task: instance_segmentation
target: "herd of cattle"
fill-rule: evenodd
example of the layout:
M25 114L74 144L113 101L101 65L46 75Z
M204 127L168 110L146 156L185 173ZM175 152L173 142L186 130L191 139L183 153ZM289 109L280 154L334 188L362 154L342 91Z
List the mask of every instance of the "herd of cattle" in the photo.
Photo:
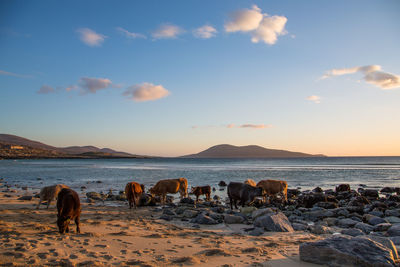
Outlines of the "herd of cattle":
M69 232L69 222L74 219L77 233L80 233L79 221L81 212L80 200L78 194L67 186L59 183L58 185L48 186L41 189L40 194L40 198L37 209L43 201L47 201L47 209L53 199L57 199L57 225L61 234ZM265 202L267 195L269 198L281 195L283 201L287 202L287 182L278 180L263 180L257 183L248 178L244 183L238 182L230 182L227 187L227 193L229 198L231 209L233 209L233 203L237 208L237 201L241 205L250 204L254 201L256 197L263 197ZM187 179L182 178L176 179L159 180L148 192L154 197L159 196L161 200L161 204L165 203L167 194L171 194L180 193L180 198L188 197L187 189L188 185ZM136 207L140 197L145 191L144 185L134 182L129 182L125 188L125 193L129 204L129 208ZM195 195L197 202L200 195L205 195L208 202L211 196L211 186L203 186L193 187L190 193Z

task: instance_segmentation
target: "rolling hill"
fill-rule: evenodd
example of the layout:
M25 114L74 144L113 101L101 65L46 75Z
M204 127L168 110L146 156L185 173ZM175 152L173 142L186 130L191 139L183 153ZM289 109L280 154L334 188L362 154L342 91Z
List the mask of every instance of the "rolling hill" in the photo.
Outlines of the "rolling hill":
M283 150L269 149L259 146L254 145L242 146L236 146L225 144L220 145L216 145L196 154L186 155L180 158L288 158L311 157L326 157L321 154L314 155L300 152L295 152Z

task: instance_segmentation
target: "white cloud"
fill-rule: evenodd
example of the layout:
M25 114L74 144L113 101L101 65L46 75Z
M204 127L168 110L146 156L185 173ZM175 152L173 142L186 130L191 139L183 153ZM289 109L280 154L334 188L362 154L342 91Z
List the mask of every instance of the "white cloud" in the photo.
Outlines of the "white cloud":
M266 14L261 13L261 9L254 5L253 4L252 9L245 9L239 10L235 12L230 16L230 20L225 24L225 32L250 32L251 36L252 36L251 41L257 43L261 41L267 44L273 45L277 42L278 36L287 34L285 27L287 20L287 18L283 16L270 16Z
M393 74L381 71L381 66L377 65L366 65L368 66L363 66L350 68L334 69L327 71L320 79L325 79L333 76L337 76L359 72L363 73L364 75L363 79L368 83L372 84L384 90L391 89L400 88L400 76Z
M161 85L153 85L155 84L145 82L145 83L134 85L127 88L123 95L137 102L151 101L166 97L171 93Z
M217 30L213 27L209 25L205 25L203 26L198 28L194 30L193 29L193 34L196 38L207 39L208 39L216 36Z
M80 34L80 38L82 42L89 46L100 46L104 41L107 36L97 33L94 31L88 28L81 28L76 31Z
M37 92L39 94L45 94L54 93L55 91L56 90L52 87L47 85L43 85Z
M121 27L117 27L116 30L127 37L127 38L132 39L146 39L147 37L145 35L138 33L129 32L129 31Z
M79 79L79 84L84 93L95 93L99 90L107 88L111 86L112 84L111 80L104 78L95 78L83 77Z
M78 86L74 85L71 85L66 88L64 89L69 92L70 91L77 89L78 89Z
M0 71L0 75L11 76L22 78L28 78L33 76L27 75L25 75L14 73L1 70Z
M178 26L171 24L162 24L164 25L160 25L159 28L152 33L152 37L156 39L170 39L177 38L177 36L185 32L184 31L184 30Z
M234 32L241 31L245 32L249 31L254 30L258 27L263 18L263 14L261 13L261 9L259 8L255 5L254 6L253 4L252 9L242 9L235 12L230 15L230 20L224 25L226 33L227 32Z
M318 104L321 103L321 99L320 97L315 95L310 95L312 96L308 96L306 99L306 100L313 101L313 102Z
M252 32L252 37L251 41L255 43L262 41L267 44L271 45L275 44L279 35L283 35L287 33L285 29L285 25L287 21L287 18L283 16L269 16L265 15L265 16L256 30Z
M226 128L231 128L229 129L236 128L245 128L260 129L271 128L272 126L273 125L261 124L247 124L237 125L237 126L234 124L230 124L226 125Z

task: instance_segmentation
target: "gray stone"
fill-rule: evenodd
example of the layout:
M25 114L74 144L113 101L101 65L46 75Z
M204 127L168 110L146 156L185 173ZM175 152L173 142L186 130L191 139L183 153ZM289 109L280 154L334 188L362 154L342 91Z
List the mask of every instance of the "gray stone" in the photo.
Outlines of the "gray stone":
M392 251L393 257L396 261L397 260L399 259L398 252L394 244L390 239L386 237L382 237L371 235L368 236L364 236L362 237L373 239L371 240L375 240L374 241L379 243Z
M307 219L308 218L313 221L317 221L323 219L323 218L332 217L334 216L334 212L331 210L320 209L318 210L314 210L304 213L304 215Z
M32 200L33 196L23 196L17 199L18 200L25 200L29 201Z
M360 222L358 223L353 227L360 230L362 230L364 233L369 234L372 230L373 232L373 226L371 226L371 225Z
M198 216L194 218L189 222L193 223L200 224L208 224L206 225L218 224L218 222L212 218L206 215L201 213L202 214L196 215Z
M352 227L358 223L357 221L347 218L343 219L340 219L338 222L338 226L345 228L347 228Z
M395 266L395 260L391 250L379 243L369 238L361 237L352 237L344 235L329 237L327 239L315 242L308 242L300 244L300 259L304 261L319 264L325 264L331 266L343 266L347 265L354 266Z
M400 217L400 210L398 209L393 210L387 209L385 212L385 216L391 216Z
M292 226L295 231L303 231L307 230L308 226L300 223L292 223Z
M383 217L383 212L376 210L372 210L374 211L370 211L369 214L379 217Z
M185 210L184 211L182 215L185 218L193 218L197 216L198 214L198 212L194 210L187 209Z
M290 223L288 219L283 213L279 212L276 214L270 214L259 217L255 220L254 225L256 227L262 227L267 230L269 231L282 232L293 232L294 230Z
M389 223L380 223L382 224L378 224L374 226L374 231L379 232L387 231L392 225Z
M253 211L251 217L252 215L253 220L257 218L258 217L268 214L276 213L270 208L263 208L265 209L261 209L255 210Z
M331 218L324 218L323 221L326 222L327 225L330 226L334 226L338 223L338 219L337 218L333 218L329 217Z
M255 229L251 231L250 230L249 235L254 236L259 236L263 234L264 233L264 229L263 228L255 227L257 228L253 228Z
M226 224L238 224L243 223L245 219L242 216L232 215L227 214L227 216L226 214L224 220Z
M387 234L389 236L400 236L400 224L396 224L394 225L393 225L388 229Z
M240 210L241 213L247 216L247 215L251 215L253 212L257 210L257 208L252 206L248 206L246 207L241 207Z
M395 245L399 246L400 244L400 236L396 236L394 237L390 237L390 239Z
M344 229L340 232L343 234L355 237L356 236L365 235L365 234L362 230L354 228L350 228L352 229Z
M320 235L323 234L332 234L334 231L329 227L328 227L321 225L314 225L309 227L310 228L310 232L314 234Z
M400 218L398 217L392 216L387 217L383 218L386 219L389 223L394 224L400 223Z
M163 212L163 214L174 216L176 214L170 209L164 209Z
M380 224L384 223L388 223L388 221L382 218L376 216L372 216L374 217L369 218L368 223L374 226Z
M103 200L104 198L105 197L101 194L96 192L88 192L87 194L86 192L86 197L91 199L98 200Z
M169 221L173 220L173 217L169 215L165 214L164 213L161 217L160 215L160 219L167 220L165 221Z

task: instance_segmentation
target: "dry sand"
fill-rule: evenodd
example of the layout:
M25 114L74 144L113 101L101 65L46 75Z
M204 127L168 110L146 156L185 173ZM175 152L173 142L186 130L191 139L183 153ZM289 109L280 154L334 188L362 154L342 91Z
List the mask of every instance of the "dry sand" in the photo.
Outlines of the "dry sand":
M35 209L38 199L27 201L17 200L17 197L23 195L23 191L13 193L0 193L0 265L11 266L156 266L183 266L187 265L206 266L317 266L299 261L299 243L320 239L320 237L305 232L283 233L267 233L258 237L248 236L241 230L249 225L229 225L203 226L199 229L193 229L189 223L177 222L167 222L158 219L161 213L156 211L154 207L142 207L135 210L129 210L127 206L119 207L101 206L83 203L81 219L81 235L75 232L75 223L70 224L70 234L60 235L56 226L57 212L54 202L48 210L42 205L40 210Z

